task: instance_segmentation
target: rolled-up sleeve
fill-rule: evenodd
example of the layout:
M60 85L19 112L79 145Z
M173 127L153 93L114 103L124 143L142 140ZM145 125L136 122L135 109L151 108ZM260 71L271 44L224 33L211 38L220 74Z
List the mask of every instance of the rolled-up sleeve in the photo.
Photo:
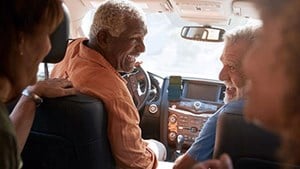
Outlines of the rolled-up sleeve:
M154 152L148 147L146 142L142 138L141 134L141 130L139 126L139 116L138 112L134 106L123 98L119 97L110 101L106 106L108 113L109 126L108 127L108 135L113 153L117 163L119 167L124 168L132 168L151 169L157 167L157 159Z

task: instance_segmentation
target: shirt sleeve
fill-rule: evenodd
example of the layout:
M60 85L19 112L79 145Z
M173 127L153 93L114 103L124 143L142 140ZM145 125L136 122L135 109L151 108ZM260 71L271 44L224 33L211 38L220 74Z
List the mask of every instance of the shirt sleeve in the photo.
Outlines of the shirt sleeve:
M195 141L189 149L187 153L195 160L198 161L202 161L207 160L212 158L215 140L216 130L216 125L219 114L222 108L213 115L207 120L207 121L204 125L198 136L199 137L196 137Z
M118 98L110 101L106 106L108 113L108 135L110 142L113 154L116 160L118 166L122 168L134 168L149 169L156 168L158 164L157 159L154 152L148 147L146 142L142 139L141 134L141 130L139 126L139 116L138 112L134 106L123 98Z

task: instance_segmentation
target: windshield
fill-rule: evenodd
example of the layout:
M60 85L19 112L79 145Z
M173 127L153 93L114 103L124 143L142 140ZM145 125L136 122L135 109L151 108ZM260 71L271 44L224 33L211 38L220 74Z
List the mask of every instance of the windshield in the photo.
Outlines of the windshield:
M183 24L187 25L186 23L180 24L179 19L181 18L177 18L177 25L165 15L159 14L148 14L147 19L148 33L145 38L146 52L139 57L139 60L143 61L143 66L146 70L164 77L172 75L177 75L189 77L212 79L218 80L218 74L222 65L219 59L222 52L224 43L222 42L215 43L211 42L202 42L183 39L180 34Z

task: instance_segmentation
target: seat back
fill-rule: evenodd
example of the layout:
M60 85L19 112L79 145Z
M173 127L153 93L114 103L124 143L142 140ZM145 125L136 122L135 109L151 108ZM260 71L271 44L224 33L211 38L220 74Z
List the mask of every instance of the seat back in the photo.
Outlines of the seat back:
M51 34L50 38L51 44L51 49L47 55L43 60L44 63L57 63L61 61L64 57L69 40L69 26L70 21L67 7L63 4L64 13L64 17L62 21L58 26L55 31Z
M278 161L277 156L277 150L280 144L280 140L278 136L268 132L256 126L245 121L241 112L224 112L219 115L219 118L217 124L216 138L214 152L213 157L218 158L221 154L226 152L231 156L235 169L243 169L250 168L255 169L279 169L281 165Z
M50 99L45 97L43 102L37 110L32 128L22 153L23 169L98 169L103 168L108 169L115 168L115 162L111 152L107 134L107 113L101 101L97 99L81 94L77 95ZM48 78L48 72L47 63L57 63L63 59L67 47L69 35L69 19L66 7L64 5L64 18L62 22L51 36L51 40L52 48L50 52L43 61L45 64L45 78Z
M74 96L70 96L51 99L44 99L44 101L37 110L33 126L26 144L22 153L22 157L24 165L24 169L96 169L104 168L106 169L115 168L115 163L110 148L110 146L107 135L107 114L101 101L85 95L79 94Z

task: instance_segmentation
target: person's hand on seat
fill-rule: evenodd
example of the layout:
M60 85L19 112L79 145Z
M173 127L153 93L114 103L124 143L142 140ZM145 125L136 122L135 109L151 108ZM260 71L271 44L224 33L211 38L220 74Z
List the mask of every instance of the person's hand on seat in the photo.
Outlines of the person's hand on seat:
M42 81L38 81L36 84L27 87L27 90L36 94L41 97L47 97L49 98L58 97L70 95L75 95L76 93L76 91L72 84L69 80L60 78L55 78L53 79L47 79Z
M208 161L201 162L197 164L192 168L195 169L233 169L233 167L230 157L226 154L222 154L224 155L221 155L220 159L206 160Z

